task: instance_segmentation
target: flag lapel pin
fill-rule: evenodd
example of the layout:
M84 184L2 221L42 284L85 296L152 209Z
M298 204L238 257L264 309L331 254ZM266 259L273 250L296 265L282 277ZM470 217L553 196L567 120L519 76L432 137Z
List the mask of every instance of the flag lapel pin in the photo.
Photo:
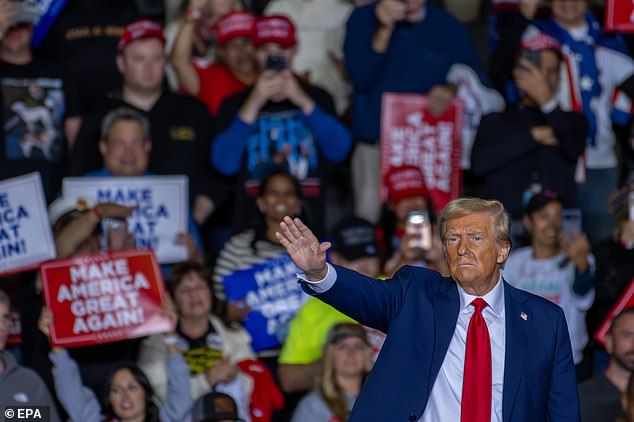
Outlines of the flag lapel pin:
M520 314L521 319L525 321L527 321L528 317L526 313L522 311Z

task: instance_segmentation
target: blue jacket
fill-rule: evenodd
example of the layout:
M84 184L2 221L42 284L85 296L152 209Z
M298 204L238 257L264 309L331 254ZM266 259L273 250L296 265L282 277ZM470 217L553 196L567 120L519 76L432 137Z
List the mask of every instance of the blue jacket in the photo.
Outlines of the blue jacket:
M344 50L345 64L354 87L352 126L352 135L357 140L376 141L379 137L381 99L384 92L416 93L425 94L435 85L446 83L446 76L452 64L461 63L466 64L477 72L482 80L486 80L481 68L479 60L464 28L454 17L433 5L426 5L424 20L414 24L398 24L392 34L386 53L377 53L372 48L372 38L379 24L375 14L376 3L354 9L348 21Z
M455 282L427 269L405 266L391 280L380 282L341 267L336 267L337 280L332 288L317 297L363 324L388 333L387 337L374 368L368 377L352 411L350 422L383 422L416 421L422 416L454 332L458 316L460 300ZM563 312L560 308L544 299L515 288L504 282L506 322L506 342L503 399L503 422L568 421L578 422L580 418L576 378L568 332Z

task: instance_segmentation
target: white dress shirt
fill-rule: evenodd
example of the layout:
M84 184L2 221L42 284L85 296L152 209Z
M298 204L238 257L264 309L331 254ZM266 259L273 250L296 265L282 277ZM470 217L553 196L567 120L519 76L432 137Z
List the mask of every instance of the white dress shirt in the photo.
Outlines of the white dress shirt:
M470 319L474 312L474 308L470 304L477 297L468 294L457 284L460 302L460 309L455 330L444 359L432 389L426 408L419 422L460 421L462 389L467 332ZM482 298L489 304L482 312L487 325L491 342L492 370L492 403L491 422L502 422L502 411L505 347L505 313L504 286L501 276L495 287ZM336 270L328 263L328 269L326 277L322 280L316 282L307 280L303 274L298 274L298 278L305 280L316 293L322 293L330 289L336 281L337 277Z
M455 330L444 359L432 389L426 408L419 422L460 421L462 389L463 383L466 341L469 322L474 312L474 307L469 304L477 297L468 294L457 284L460 301L460 309ZM491 422L502 422L502 408L505 350L505 315L504 286L501 277L495 287L482 298L487 302L488 306L483 309L482 313L487 325L491 342L492 370L492 403Z

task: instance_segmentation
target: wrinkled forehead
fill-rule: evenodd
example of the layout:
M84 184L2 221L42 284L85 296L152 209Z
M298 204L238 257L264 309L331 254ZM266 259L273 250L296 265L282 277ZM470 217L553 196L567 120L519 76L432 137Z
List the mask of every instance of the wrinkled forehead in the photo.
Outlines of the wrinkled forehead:
M493 216L486 212L475 212L466 215L454 217L448 220L447 221L447 233L463 233L480 232L489 233L493 231L494 227L494 220Z

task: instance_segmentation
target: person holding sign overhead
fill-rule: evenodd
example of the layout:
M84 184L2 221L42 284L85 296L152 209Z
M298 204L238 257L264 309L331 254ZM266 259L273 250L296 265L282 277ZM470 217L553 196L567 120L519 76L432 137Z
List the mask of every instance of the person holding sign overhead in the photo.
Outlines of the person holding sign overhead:
M547 300L512 287L501 276L500 271L510 252L509 218L500 202L473 198L460 198L449 202L440 219L441 237L451 277L446 278L431 270L408 266L402 268L389 280L382 282L325 262L330 243L320 243L309 228L298 218L285 217L276 235L302 273L297 275L305 290L364 324L388 334L375 365L358 397L350 417L351 422L415 421L526 422L549 420L579 421L579 402L570 342L563 311Z
M170 353L163 362L169 375L168 394L160 409L154 401L154 392L145 374L134 363L121 363L114 365L106 381L105 395L102 399L103 407L93 391L83 385L78 365L70 356L66 350L61 348L55 348L48 354L53 364L53 378L57 395L72 422L98 422L104 420L126 422L144 421L153 422L182 422L188 418L192 403L191 393L188 382L189 370L182 355L171 340L173 333L165 333L164 340ZM53 318L51 312L43 308L38 325L41 331L48 337ZM166 306L166 312L175 320L169 301Z

